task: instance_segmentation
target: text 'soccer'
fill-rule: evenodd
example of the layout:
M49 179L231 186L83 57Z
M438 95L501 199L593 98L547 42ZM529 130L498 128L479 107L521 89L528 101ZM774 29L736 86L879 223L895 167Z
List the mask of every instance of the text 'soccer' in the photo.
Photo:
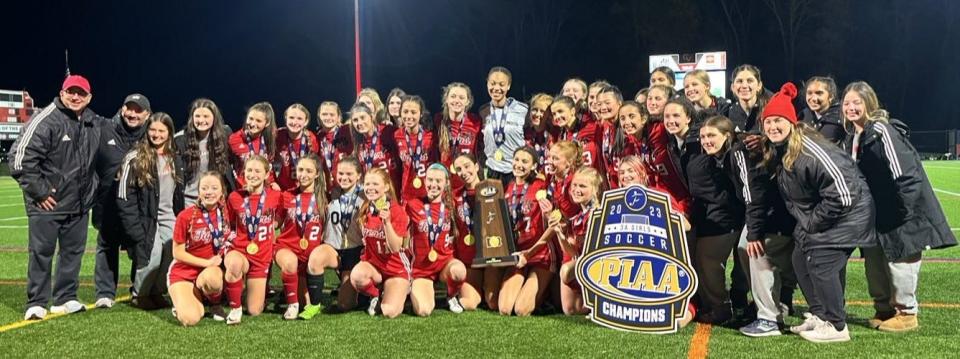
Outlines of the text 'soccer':
M686 239L679 217L672 213L668 195L638 186L633 186L604 193L601 204L590 216L583 252L577 261L576 275L583 288L584 301L591 310L590 319L600 325L617 329L650 333L672 333L678 331L680 319L685 315L690 298L697 290L697 277L692 267Z

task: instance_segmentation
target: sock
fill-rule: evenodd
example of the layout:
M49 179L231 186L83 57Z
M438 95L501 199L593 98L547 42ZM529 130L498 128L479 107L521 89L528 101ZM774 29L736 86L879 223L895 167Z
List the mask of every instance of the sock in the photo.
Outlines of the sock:
M297 273L281 273L281 277L283 285L284 294L287 305L288 304L298 303L298 293L299 277Z
M241 300L243 288L243 284L242 279L235 282L226 282L226 290L225 290L229 306L234 309L241 308Z
M376 298L380 296L380 292L379 288L375 285L374 281L370 280L368 284L362 288L361 287L360 292L372 298Z
M310 305L319 305L322 294L322 291L324 287L324 276L322 273L318 275L307 274L306 277L307 290L310 298Z
M464 282L462 281L453 281L452 279L448 279L446 282L447 298L452 298L458 295Z

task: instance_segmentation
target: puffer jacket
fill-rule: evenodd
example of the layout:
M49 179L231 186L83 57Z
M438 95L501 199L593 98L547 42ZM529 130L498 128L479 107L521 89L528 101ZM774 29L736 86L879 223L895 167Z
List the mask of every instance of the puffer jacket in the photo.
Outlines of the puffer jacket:
M876 205L876 227L881 245L888 259L894 261L915 255L926 249L935 249L957 245L957 240L952 232L925 172L917 152L909 142L909 127L895 118L886 122L872 120L867 122L857 139L857 151L853 152L854 136L850 136L844 147L855 159L858 167L865 176Z
M799 119L815 127L821 135L831 142L839 146L844 142L847 135L842 122L841 112L841 108L840 104L832 104L822 116L818 117L817 114L808 108L804 108L798 115Z
M747 237L747 241L757 241L765 239L769 235L791 236L797 222L787 210L776 183L765 167L758 165L760 160L739 141L735 141L728 150L724 153L721 161L722 169L734 184L736 196L745 206L745 218Z

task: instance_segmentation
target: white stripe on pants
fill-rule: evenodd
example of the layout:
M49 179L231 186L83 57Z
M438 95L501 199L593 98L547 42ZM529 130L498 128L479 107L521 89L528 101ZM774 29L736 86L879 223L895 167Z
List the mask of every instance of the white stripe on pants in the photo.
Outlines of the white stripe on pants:
M909 314L918 314L919 306L916 294L921 263L921 253L917 254L896 262L889 262L885 256L881 247L878 246L860 249L864 259L865 272L867 279L868 290L874 302L874 308L879 313L893 313L899 311Z
M783 322L783 318L788 315L786 306L780 303L780 292L783 278L794 277L793 267L791 258L794 247L794 242L792 237L773 234L764 239L764 255L758 258L750 258L746 252L747 245L746 230L743 230L738 247L738 259L748 263L748 275L755 304L757 308L757 317L768 321Z

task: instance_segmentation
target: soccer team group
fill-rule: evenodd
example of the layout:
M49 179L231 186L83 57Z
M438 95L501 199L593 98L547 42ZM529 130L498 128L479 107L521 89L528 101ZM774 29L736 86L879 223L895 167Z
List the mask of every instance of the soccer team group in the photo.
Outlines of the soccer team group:
M435 288L445 288L446 308L455 313L483 308L508 316L561 311L568 316L587 313L573 266L582 249L588 216L605 190L637 184L671 194L673 210L682 216L700 287L683 320L738 326L745 336L781 335L798 284L809 306L803 323L788 329L813 342L849 341L844 305L845 267L850 254L859 247L866 260L867 282L877 310L869 325L885 332L918 328L916 290L922 251L956 244L903 123L888 117L868 83L852 82L841 93L832 78L816 76L804 83L801 112L793 104L800 91L788 82L776 94L766 90L757 67L742 64L731 73L731 100L710 95L710 78L702 70L685 74L680 92L669 67L653 71L649 86L627 100L616 86L602 80L589 84L575 77L564 82L558 95L536 93L527 103L508 97L513 76L505 67L492 67L485 80L489 99L474 112L475 98L469 86L456 81L443 88L441 110L431 116L421 97L394 88L384 99L373 89L363 89L345 114L336 102L324 101L316 111L317 131L311 129L311 110L298 102L287 107L279 120L269 102L250 105L242 129L231 131L214 101L201 97L191 104L183 129L177 132L170 114L153 111L145 95L131 94L113 119L97 116L88 106L92 98L90 82L78 75L67 76L58 98L31 119L9 153L11 173L23 189L30 230L26 319L44 319L52 295L51 313L73 313L86 309L77 299L78 275L90 218L98 231L95 276L97 309L115 305L120 250L130 255L133 305L148 309L172 306L173 315L185 326L196 325L206 314L232 325L265 310L271 276L282 280L283 319L311 319L321 313L325 271L331 269L340 277L332 310L346 311L365 306L369 314L393 318L403 313L409 300L413 315L429 316L435 308ZM519 264L506 268L472 268L476 253L475 188L487 180L500 181L517 242ZM51 263L58 247L58 268L51 284ZM727 261L735 263L728 281Z

